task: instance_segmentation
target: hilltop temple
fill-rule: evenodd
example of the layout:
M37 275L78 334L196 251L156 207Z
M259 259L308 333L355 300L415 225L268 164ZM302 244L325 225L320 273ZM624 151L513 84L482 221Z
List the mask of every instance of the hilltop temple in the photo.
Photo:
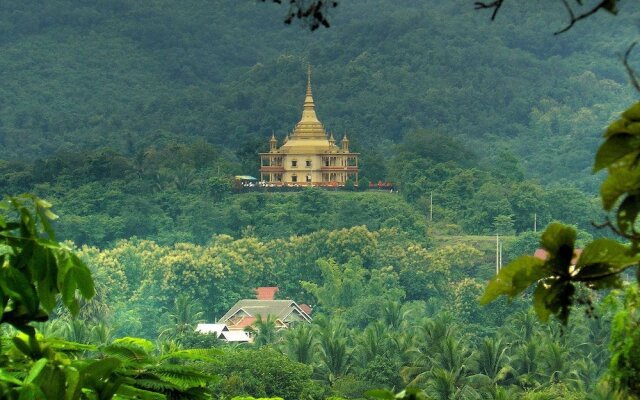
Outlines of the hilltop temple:
M306 95L304 102L301 120L297 123L292 133L287 135L282 146L278 147L278 142L274 133L269 141L270 149L268 153L261 153L260 181L270 185L279 186L342 186L351 179L357 186L358 180L358 153L352 153L349 149L349 142L346 133L342 139L340 145L336 144L333 134L328 135L323 125L318 119L312 94L311 83L311 74L309 68Z

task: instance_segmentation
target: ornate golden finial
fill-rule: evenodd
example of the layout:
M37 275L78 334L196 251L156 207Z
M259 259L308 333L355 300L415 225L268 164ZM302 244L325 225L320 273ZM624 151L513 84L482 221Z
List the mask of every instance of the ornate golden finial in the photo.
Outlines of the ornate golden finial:
M274 131L272 131L272 135L270 141L275 141L278 139L276 139Z
M308 68L308 78L306 94L304 103L303 108L303 112L301 122L314 123L319 123L315 111L315 106L312 94L311 81L311 66L309 63Z
M348 152L349 150L349 140L347 136L347 133L345 132L343 137L342 140L342 147L343 151Z
M309 64L307 73L308 73L307 87L306 91L305 106L314 106L314 103L312 95L311 80L311 64Z

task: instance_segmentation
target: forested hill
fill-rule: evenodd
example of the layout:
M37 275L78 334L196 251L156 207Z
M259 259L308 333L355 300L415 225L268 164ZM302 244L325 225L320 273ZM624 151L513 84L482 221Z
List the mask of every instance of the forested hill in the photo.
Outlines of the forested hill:
M612 19L599 15L565 34L553 37L552 32L565 25L554 1L547 7L515 3L501 11L497 21L491 24L488 14L474 11L471 2L413 1L391 2L382 0L344 1L331 14L332 28L311 32L298 26L286 27L282 21L287 8L251 0L227 2L197 0L140 2L132 0L61 0L44 2L19 0L0 2L0 160L42 159L57 153L108 148L131 157L150 148L202 139L221 149L222 158L239 164L244 172L252 173L257 165L254 155L273 130L281 139L299 119L307 62L312 63L314 88L319 117L337 136L348 131L354 148L368 154L372 172L376 164L371 155L388 155L407 134L430 138L434 150L428 156L438 159L442 137L450 137L472 149L478 163L489 166L505 157L519 157L524 174L550 181L563 177L593 188L588 168L603 126L631 101L632 94L618 56L633 38L633 12ZM368 174L373 179L385 179L384 167ZM455 151L443 157L463 158Z

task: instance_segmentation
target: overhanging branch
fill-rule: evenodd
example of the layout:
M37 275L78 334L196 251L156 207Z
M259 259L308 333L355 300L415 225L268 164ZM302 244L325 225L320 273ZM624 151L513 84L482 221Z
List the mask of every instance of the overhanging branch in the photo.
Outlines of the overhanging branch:
M488 2L482 2L478 1L474 3L475 7L476 10L483 9L493 9L493 14L492 12L491 20L495 20L497 14L501 7L502 7L504 0L494 0L496 1Z
M570 21L568 25L564 28L554 33L556 35L563 33L569 30L574 26L576 22L591 16L600 10L603 9L612 13L615 13L615 1L611 0L603 0L598 4L591 9L584 13L576 15L572 8L566 0L561 0L567 11L570 17ZM579 5L583 5L580 0L576 0Z
M637 42L633 42L628 48L625 53L622 61L633 86L636 90L640 92L640 88L639 77L635 70L630 66L629 61L629 57Z

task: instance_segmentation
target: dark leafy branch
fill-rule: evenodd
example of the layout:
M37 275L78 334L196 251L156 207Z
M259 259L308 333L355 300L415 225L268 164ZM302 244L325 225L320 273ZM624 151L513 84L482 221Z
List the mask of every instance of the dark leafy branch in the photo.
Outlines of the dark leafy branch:
M494 0L496 1L488 2L476 2L474 3L475 7L476 10L483 9L493 9L493 14L492 12L491 20L495 20L496 17L498 12L502 6L504 1L505 0Z
M617 4L619 0L602 0L601 2L581 13L576 13L575 7L572 7L568 0L561 0L570 18L568 25L553 34L560 34L569 30L579 21L589 17L601 10L605 10L610 13L615 14L617 13ZM503 6L504 0L493 0L495 1L487 2L479 1L475 2L475 9L493 9L491 20L495 20L498 12L501 8ZM582 7L582 0L575 0L575 3L577 3L578 7Z
M284 20L286 24L291 24L295 19L307 22L312 31L318 29L320 26L329 27L330 25L327 14L330 9L335 8L339 5L339 0L291 0L287 1L279 0L270 0L274 3L280 4L289 3L289 9ZM587 18L602 10L606 11L613 14L617 14L617 5L620 0L603 0L594 6L590 7L585 12L577 12L578 9L583 6L582 0L574 0L578 7L572 6L568 0L560 0L564 6L570 18L569 24L553 34L560 34L569 30L579 21ZM495 0L491 1L477 1L473 3L476 10L488 9L492 10L491 20L495 20L498 13L504 4L505 0ZM260 0L265 3L268 0Z
M640 92L640 86L639 77L636 71L630 66L629 61L629 57L635 46L638 42L633 42L628 48L625 53L622 61L628 74L632 84L636 90Z
M330 25L328 18L328 10L338 7L339 1L332 0L290 0L287 2L289 5L289 9L285 17L284 22L287 24L291 24L295 19L308 22L310 30L314 31L321 26L328 28ZM273 3L282 4L283 0L271 0ZM260 0L264 2L268 0Z
M564 28L554 33L557 35L565 32L569 30L579 21L587 18L591 16L597 12L602 9L610 13L615 14L617 13L617 4L618 0L604 0L584 13L576 14L571 6L567 0L561 0L567 11L570 17L570 21L568 25ZM583 1L580 0L576 0L577 4L581 6Z

